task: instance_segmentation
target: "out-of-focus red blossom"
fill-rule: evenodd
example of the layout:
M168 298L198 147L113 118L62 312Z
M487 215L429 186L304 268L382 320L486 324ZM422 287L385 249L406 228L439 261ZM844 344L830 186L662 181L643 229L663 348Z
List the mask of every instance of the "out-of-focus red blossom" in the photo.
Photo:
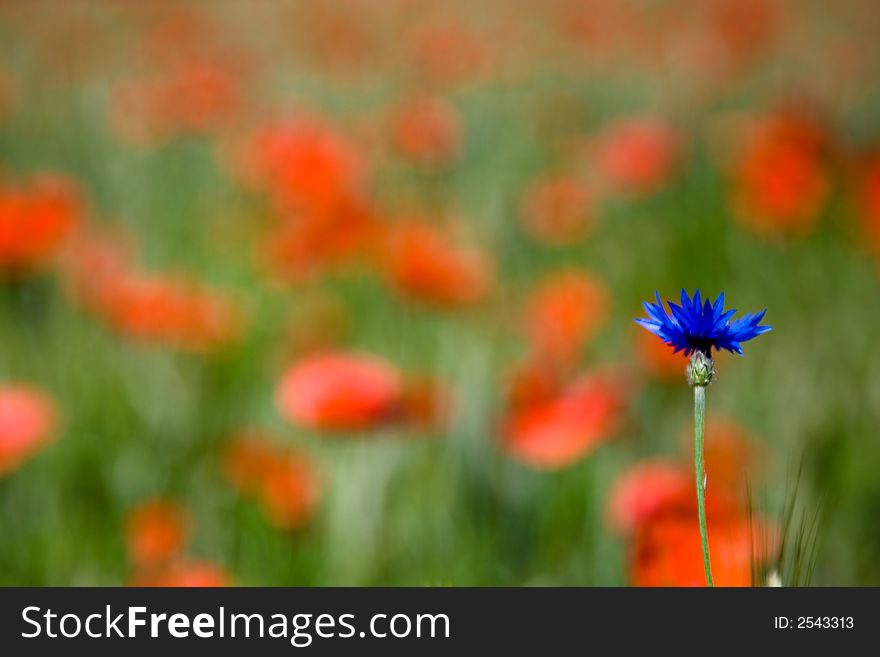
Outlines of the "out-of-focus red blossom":
M504 427L503 440L505 450L515 459L539 470L556 470L572 465L583 458L602 442L612 437L619 422L627 400L625 386L619 374L604 371L578 377L553 398L517 409L511 410Z
M570 244L579 240L587 233L594 219L591 194L584 182L575 176L564 174L553 174L539 179L527 188L521 204L522 225L529 235L539 242L555 246Z
M571 362L575 360L584 344L592 338L608 317L608 294L603 283L594 277L574 270L554 273L546 279L531 293L526 309L525 328L532 349L538 357L560 362Z
M207 561L185 561L172 564L163 569L139 574L132 579L131 586L140 587L185 587L205 588L224 587L232 585L232 579L228 572L220 566Z
M229 123L239 110L242 104L239 74L227 62L197 59L178 63L155 75L122 83L115 91L112 119L118 134L129 141L144 142L165 139L181 133L209 133Z
M224 473L230 482L240 493L248 495L256 494L259 490L276 457L277 449L265 433L254 429L242 429L235 433L230 439L226 447L223 458Z
M681 150L680 137L676 130L663 119L647 117L643 118L631 118L618 120L605 127L596 139L591 153L593 163L599 174L612 191L641 196L654 193L666 184L674 174Z
M631 580L634 586L706 586L703 565L699 527L696 518L667 517L644 525L636 535ZM710 521L708 533L714 583L718 586L752 586L752 563L768 558L773 552L777 541L775 529L758 518L751 520L742 516Z
M11 384L0 384L0 477L15 470L53 439L57 420L56 404L48 394L32 386Z
M320 430L339 431L369 429L390 420L399 407L403 387L400 375L392 365L377 357L360 353L327 352L308 356L294 363L284 372L276 392L276 405L283 416L293 423Z
M450 104L438 98L424 97L417 97L406 100L393 109L391 117L391 133L393 145L402 156L416 164L428 167L439 167L448 166L458 155L461 145L461 129L457 112Z
M83 222L83 205L80 194L75 184L68 178L53 174L45 174L14 185L0 185L0 270L19 272L41 267L57 255L64 243Z
M876 255L880 255L880 155L875 155L867 161L859 173L857 182L858 186L857 194L862 226L868 241L869 247Z
M612 53L617 42L623 41L626 36L625 29L629 26L634 26L638 21L638 14L629 3L618 2L614 0L568 0L562 3L559 18L562 33L594 57L606 56Z
M682 507L686 509L691 506L690 498L694 496L692 477L680 462L661 459L652 459L636 465L621 475L612 486L608 507L608 519L614 529L623 533L631 533L638 527L660 515Z
M330 267L344 263L356 257L370 254L378 233L379 225L371 209L359 199L350 198L346 200L340 199L333 210L292 216L280 222L269 230L265 239L264 254L270 273L282 280L297 283L308 280L324 272Z
M385 249L383 254L386 273L393 285L403 294L423 301L449 306L457 306L473 304L483 300L488 293L492 280L492 264L487 254L473 247L457 244L447 230L417 221L399 222L389 229Z
M783 15L778 0L712 0L706 8L707 14L707 32L722 45L731 66L737 67L750 63L765 52L775 41L782 26Z
M344 8L322 3L308 3L302 6L305 15L297 16L302 27L301 38L296 41L304 44L308 52L319 65L323 65L332 72L358 72L373 63L372 57L376 49L377 39L369 30L370 18L358 5L347 4Z
M453 21L429 23L415 29L412 34L418 76L436 84L451 85L474 81L486 76L490 70L492 63L492 54L486 39L481 35L459 22Z
M361 199L366 171L366 163L362 153L339 132L323 120L312 116L297 116L264 124L246 137L242 145L233 148L234 168L245 183L268 193L283 214L304 214L323 218L332 215L340 205L350 205L353 199Z
M269 467L263 479L259 495L264 510L271 523L284 530L294 530L302 527L310 520L318 501L319 485L317 474L312 464L303 454L290 452L283 454L277 454L269 463Z
M665 382L684 382L686 375L686 367L689 359L681 352L675 353L674 349L652 334L641 330L635 333L636 343L636 349L645 368L652 377Z
M208 52L229 51L229 44L220 43L218 26L213 22L209 13L192 4L185 5L175 4L168 4L155 13L149 26L144 32L139 46L144 60L154 62L164 66L170 66Z
M631 575L633 584L641 586L700 586L705 584L702 561L693 473L687 461L653 459L634 466L619 477L612 487L607 509L609 521L612 527L633 537L632 568ZM734 422L711 416L707 421L705 436L705 466L709 484L706 505L714 579L718 586L746 586L751 584L751 563L768 558L776 548L777 528L768 519L753 517L750 523L747 507L746 482L756 475L761 455L755 442Z
M227 445L224 457L224 471L231 484L242 494L258 498L269 521L281 529L290 530L301 528L311 519L319 501L320 487L316 469L304 453L278 448L268 436L259 430L245 429L235 434Z
M170 562L178 557L184 549L187 541L188 525L186 515L181 507L173 501L157 499L140 504L131 511L126 522L126 535L130 559L137 568L154 568Z
M132 338L169 345L192 351L207 351L228 343L238 337L240 324L237 309L226 300L190 281L159 276L144 276L135 274L114 283L103 297L110 302L98 310L115 329Z
M107 238L83 239L73 248L69 262L68 282L73 297L115 330L128 337L194 352L210 351L225 345L236 339L241 332L242 318L237 306L230 300L185 277L166 275L147 275L134 270L128 262L129 256L120 242Z
M814 226L829 197L830 185L827 157L828 137L824 130L813 120L802 113L786 111L757 121L745 130L744 140L732 173L732 203L736 215L746 226L765 237L790 235L799 236L809 233Z

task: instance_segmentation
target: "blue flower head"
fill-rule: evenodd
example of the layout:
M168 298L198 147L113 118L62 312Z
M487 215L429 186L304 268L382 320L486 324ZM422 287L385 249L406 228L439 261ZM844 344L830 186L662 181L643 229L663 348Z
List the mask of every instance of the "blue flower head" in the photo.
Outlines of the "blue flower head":
M771 330L770 326L759 325L767 310L746 315L736 320L730 321L736 310L723 311L724 293L720 294L713 304L709 299L702 301L699 289L695 292L692 300L682 288L680 306L668 301L671 317L665 310L659 294L655 292L656 303L643 303L649 318L637 318L636 322L659 337L667 344L673 347L675 352L683 351L687 357L697 350L711 358L711 349L724 350L743 355L741 344Z

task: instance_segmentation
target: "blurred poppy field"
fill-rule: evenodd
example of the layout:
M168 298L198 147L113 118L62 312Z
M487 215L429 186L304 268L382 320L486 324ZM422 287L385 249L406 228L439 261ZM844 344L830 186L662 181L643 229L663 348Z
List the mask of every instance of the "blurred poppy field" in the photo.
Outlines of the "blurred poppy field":
M692 471L693 399L685 378L686 360L633 322L656 292L671 300L696 289L746 313L765 309L772 330L742 356L721 355L707 399L707 503L715 582L724 585L879 585L880 577L880 353L872 351L880 322L880 12L875 0L490 0L168 1L0 0L0 585L704 585Z

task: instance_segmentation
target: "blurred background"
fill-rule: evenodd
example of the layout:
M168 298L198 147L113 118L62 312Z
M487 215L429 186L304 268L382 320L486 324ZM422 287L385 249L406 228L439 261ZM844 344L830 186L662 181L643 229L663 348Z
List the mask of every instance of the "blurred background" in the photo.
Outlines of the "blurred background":
M743 313L765 309L772 332L747 345L745 358L721 355L708 399L707 453L709 529L716 583L725 584L879 585L880 567L880 356L870 349L880 325L880 6L873 0L628 0L436 1L419 0L151 2L2 0L0 4L0 583L10 585L702 585L692 469L692 394L684 379L685 360L632 322L657 289L665 300L698 288Z

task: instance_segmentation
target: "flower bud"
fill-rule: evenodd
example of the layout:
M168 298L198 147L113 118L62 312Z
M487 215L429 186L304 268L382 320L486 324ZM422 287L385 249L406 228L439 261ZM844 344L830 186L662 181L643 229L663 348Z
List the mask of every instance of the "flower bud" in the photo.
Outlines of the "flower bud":
M715 372L714 361L710 356L701 351L697 350L692 356L687 369L689 384L693 387L697 386L702 387L708 386L711 382Z

